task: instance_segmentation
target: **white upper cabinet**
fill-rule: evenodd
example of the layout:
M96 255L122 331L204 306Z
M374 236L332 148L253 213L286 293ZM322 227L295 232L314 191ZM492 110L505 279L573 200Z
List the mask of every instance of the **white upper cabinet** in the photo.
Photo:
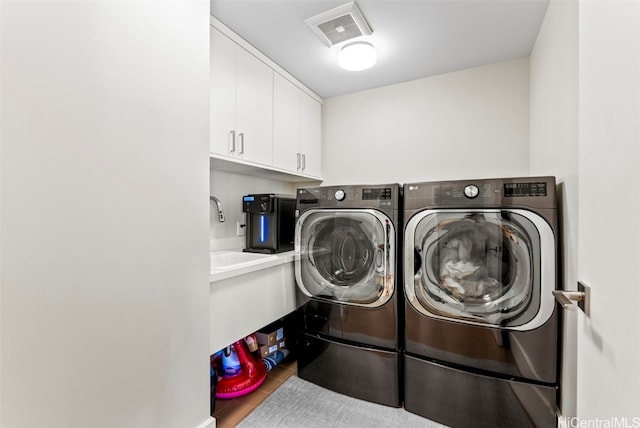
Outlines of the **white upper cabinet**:
M273 70L213 27L211 31L211 45L210 74L211 78L210 111L210 151L215 154L267 165L272 165L273 101Z
M210 59L210 152L230 156L236 151L233 145L235 140L236 116L236 44L228 38L212 27L210 33L210 44L211 48Z
M273 70L239 46L237 52L236 108L236 130L237 154L240 158L267 165L272 165L273 104Z
M274 137L273 160L274 166L306 176L320 177L321 135L320 123L321 119L321 105L294 84L277 73L274 73Z
M211 168L271 178L279 178L289 181L320 180L321 166L321 99L280 67L212 17L210 37L210 156Z
M274 128L273 138L274 142L273 155L273 160L274 166L280 168L291 171L295 171L299 170L300 117L300 92L302 91L289 81L277 73L274 73Z
M301 135L300 139L301 167L301 172L307 176L321 177L321 104L317 101L305 93L301 93L300 102L300 124Z

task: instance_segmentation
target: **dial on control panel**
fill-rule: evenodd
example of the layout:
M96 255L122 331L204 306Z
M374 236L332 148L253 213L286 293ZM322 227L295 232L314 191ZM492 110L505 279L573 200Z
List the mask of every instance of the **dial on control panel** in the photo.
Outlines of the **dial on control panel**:
M335 192L334 196L337 201L342 201L344 200L346 195L345 192L341 189L340 189Z
M464 192L465 196L470 199L477 197L479 193L479 188L475 185L471 184L466 186L465 185Z

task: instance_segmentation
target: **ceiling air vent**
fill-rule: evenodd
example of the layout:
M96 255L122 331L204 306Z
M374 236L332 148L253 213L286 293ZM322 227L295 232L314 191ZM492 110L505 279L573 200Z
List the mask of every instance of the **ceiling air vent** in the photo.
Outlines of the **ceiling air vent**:
M372 31L355 2L351 2L331 10L304 20L328 47L362 36L372 34Z

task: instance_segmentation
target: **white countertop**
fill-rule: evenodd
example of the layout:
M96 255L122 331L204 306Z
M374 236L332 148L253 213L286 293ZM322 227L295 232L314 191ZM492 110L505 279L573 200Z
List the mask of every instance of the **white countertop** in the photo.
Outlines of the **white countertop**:
M231 268L217 271L215 270L211 270L210 277L210 284L238 276L273 267L294 261L294 251L289 251L287 252L272 254L265 254L263 260L252 261L251 264L245 265L241 265L236 268Z

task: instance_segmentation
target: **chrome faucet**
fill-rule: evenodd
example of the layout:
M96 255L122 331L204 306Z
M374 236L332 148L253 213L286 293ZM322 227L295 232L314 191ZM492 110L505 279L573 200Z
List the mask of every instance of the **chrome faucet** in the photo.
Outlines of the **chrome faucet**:
M225 220L223 209L223 206L221 202L218 198L214 196L210 196L210 202L215 204L217 208L218 212L218 218L220 222L224 222Z

